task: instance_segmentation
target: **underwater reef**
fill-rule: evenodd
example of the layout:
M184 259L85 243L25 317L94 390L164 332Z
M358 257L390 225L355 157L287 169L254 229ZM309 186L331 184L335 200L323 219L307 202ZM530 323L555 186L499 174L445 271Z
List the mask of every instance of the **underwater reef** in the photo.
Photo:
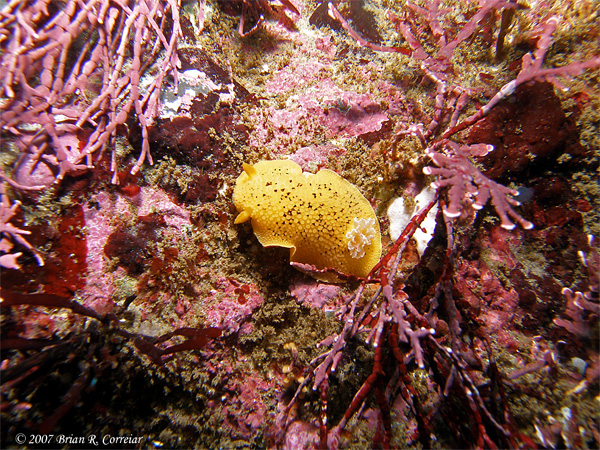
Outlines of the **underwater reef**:
M210 448L237 449L600 448L600 188L600 19L595 1L429 0L193 0L28 0L3 2L0 11L0 442L1 448Z

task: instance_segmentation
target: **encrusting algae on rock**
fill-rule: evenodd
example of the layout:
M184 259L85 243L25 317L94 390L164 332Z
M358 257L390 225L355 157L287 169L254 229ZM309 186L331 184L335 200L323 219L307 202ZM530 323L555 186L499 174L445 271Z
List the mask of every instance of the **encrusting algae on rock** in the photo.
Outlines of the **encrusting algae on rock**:
M342 273L365 278L381 257L381 235L376 215L368 201L356 187L331 170L323 169L316 174L304 173L298 164L289 160L270 161L262 161L254 165L243 164L244 172L238 177L233 195L233 201L239 213L235 221L236 225L250 220L255 234L262 245L290 248L290 262L311 265L320 270L330 268ZM336 275L320 273L314 277L326 281L337 281Z

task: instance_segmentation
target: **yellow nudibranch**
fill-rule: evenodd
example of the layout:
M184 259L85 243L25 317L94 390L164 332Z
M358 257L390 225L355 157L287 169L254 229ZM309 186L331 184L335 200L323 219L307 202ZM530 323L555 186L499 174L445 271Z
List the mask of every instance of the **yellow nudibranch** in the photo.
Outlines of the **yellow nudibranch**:
M381 257L381 235L376 215L369 203L356 187L331 170L323 169L316 174L304 173L299 165L289 160L260 161L254 165L243 164L243 173L238 177L233 195L233 201L239 213L235 220L236 225L250 220L255 234L262 245L290 248L290 258L292 262L311 265L319 269L332 268L339 272L365 278ZM337 276L320 273L314 277L326 281L337 281Z

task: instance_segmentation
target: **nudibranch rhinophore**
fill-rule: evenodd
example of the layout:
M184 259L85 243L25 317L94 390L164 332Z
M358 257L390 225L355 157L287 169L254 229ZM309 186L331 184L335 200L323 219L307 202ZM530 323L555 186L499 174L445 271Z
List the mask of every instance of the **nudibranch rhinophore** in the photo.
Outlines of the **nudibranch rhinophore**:
M331 170L323 169L316 174L304 173L298 164L289 160L260 161L254 165L243 164L243 173L238 177L233 195L233 201L239 213L235 220L236 225L250 220L255 234L262 245L290 248L290 258L292 262L311 265L320 270L330 268L342 273L365 278L381 257L381 236L378 220L371 205L356 187ZM326 281L337 281L337 276L320 273L314 277Z

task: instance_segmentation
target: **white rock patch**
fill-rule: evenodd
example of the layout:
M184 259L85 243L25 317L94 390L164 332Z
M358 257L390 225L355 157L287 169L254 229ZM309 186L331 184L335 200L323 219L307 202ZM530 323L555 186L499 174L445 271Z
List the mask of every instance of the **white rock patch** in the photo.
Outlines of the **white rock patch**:
M414 215L434 198L436 191L428 185L415 198L414 208L405 204L405 200L401 197L394 200L390 205L387 212L390 224L389 230L390 236L393 241L397 240ZM419 255L422 255L433 235L435 227L435 221L438 209L437 203L430 211L419 228L415 233L413 237L416 241Z

